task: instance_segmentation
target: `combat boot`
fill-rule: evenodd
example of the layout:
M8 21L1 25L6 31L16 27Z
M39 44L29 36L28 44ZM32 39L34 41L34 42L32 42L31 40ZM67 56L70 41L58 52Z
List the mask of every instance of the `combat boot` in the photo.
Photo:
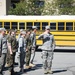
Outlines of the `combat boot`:
M30 69L32 67L30 66L25 66L25 69Z
M2 75L2 72L0 72L0 75Z
M22 67L20 70L20 73L23 73L24 71L24 69Z
M54 73L50 70L48 70L47 72L48 74L52 74Z
M5 66L6 67L10 67L10 65L6 63Z
M47 70L44 70L44 74L48 74Z
M35 67L35 65L31 63L30 64L29 66L34 67Z

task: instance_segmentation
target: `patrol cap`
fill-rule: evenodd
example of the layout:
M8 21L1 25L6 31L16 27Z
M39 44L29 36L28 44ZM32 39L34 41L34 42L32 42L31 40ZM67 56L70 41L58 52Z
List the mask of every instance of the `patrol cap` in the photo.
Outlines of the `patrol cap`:
M20 33L25 35L26 33L27 32L23 31Z
M37 29L37 26L32 26L32 29Z
M20 32L24 31L22 30L24 29L20 29Z
M51 26L46 26L45 28L46 30L51 28L49 27Z
M6 29L4 28L0 28L0 31L6 31Z

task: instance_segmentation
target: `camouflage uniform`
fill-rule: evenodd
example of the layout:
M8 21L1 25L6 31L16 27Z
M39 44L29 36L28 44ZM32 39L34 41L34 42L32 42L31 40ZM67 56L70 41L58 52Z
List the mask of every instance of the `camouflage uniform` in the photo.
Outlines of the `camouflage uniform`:
M8 58L9 56L8 60L7 60L10 67L9 70L11 71L11 75L12 74L14 70L13 71L15 60L15 56L17 48L17 41L15 36L11 36L7 39L8 41L8 43L10 43L12 50L13 54L11 55L8 51Z
M20 57L19 48L18 48L17 52L17 56L16 54L18 62L18 63L20 67L20 61L19 63ZM18 43L21 36L21 33L25 30L21 29L20 30L20 34L18 36L17 41Z
M30 62L30 66L33 67L35 66L33 62L35 57L36 45L36 36L37 26L32 26L32 30L31 37L32 43L31 56Z
M26 34L25 30L24 32L23 30L21 37L20 35L19 42L18 53L20 54L19 57L19 62L20 72L23 72L24 66L25 60L24 62L25 58L26 46L26 42L24 34L25 36ZM24 36L22 36L22 35L23 35Z
M53 57L53 53L55 46L54 36L50 33L45 33L41 34L38 38L38 39L42 39L43 41L43 45L41 47L42 51L43 65L45 72L47 70L51 72L49 73L53 73L51 71L52 61Z
M36 34L33 32L32 31L31 36L32 43L31 56L30 63L33 64L33 62L35 55L36 43Z
M6 67L9 67L11 63L9 61L10 53L8 49L6 59ZM7 37L7 39L10 38L10 34L8 34Z
M0 75L2 75L2 72L4 68L6 59L7 49L8 51L7 42L7 37L2 35L1 33L0 35ZM5 31L5 29L3 28L1 28L1 31Z
M26 39L26 49L28 49L26 52L26 66L29 66L31 56L31 52L32 42L29 34L28 36L27 34Z

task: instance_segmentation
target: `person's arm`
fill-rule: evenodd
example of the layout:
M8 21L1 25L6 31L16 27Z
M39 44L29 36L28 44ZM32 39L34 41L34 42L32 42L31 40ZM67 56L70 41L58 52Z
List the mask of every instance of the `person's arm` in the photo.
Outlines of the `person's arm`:
M28 37L27 36L25 37L26 41L26 51L28 51Z
M52 36L52 49L54 50L56 45L55 42L54 36Z
M26 50L26 39L24 37L24 50Z
M2 38L0 38L0 56L1 58L2 50Z
M35 34L32 34L30 35L32 43L32 47L35 48L36 46L36 38Z
M39 41L41 39L43 39L43 34L39 35L38 37Z
M8 49L11 55L12 53L13 55L11 44L11 40L12 40L10 36L7 40L7 43Z
M21 53L21 51L23 48L22 49L23 45L23 38L19 38L18 43L19 43L18 52L19 53Z

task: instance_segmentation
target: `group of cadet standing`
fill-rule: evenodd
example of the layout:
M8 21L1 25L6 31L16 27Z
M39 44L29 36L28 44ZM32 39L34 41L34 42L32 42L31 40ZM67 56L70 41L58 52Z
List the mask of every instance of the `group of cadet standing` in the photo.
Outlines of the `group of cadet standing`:
M14 75L14 68L15 58L16 52L18 52L17 59L18 59L18 63L20 68L20 72L22 72L23 74L24 69L24 65L25 63L25 68L27 69L31 68L35 66L33 63L34 57L35 57L36 45L36 34L37 28L38 27L34 26L32 27L32 31L28 29L26 31L22 29L20 30L20 34L19 34L17 39L16 37L16 31L14 30L10 30L6 36L6 29L4 28L0 28L0 75L3 75L3 73L2 73L4 69L5 64L9 65L8 66L8 70L9 68L10 75ZM50 73L52 73L51 69L53 56L53 52L55 47L55 43L53 35L50 33L50 27L48 26L45 27L45 32L40 35L39 35L38 39L42 39L43 41L43 45L41 46L42 52L43 65L44 71L45 74Z

